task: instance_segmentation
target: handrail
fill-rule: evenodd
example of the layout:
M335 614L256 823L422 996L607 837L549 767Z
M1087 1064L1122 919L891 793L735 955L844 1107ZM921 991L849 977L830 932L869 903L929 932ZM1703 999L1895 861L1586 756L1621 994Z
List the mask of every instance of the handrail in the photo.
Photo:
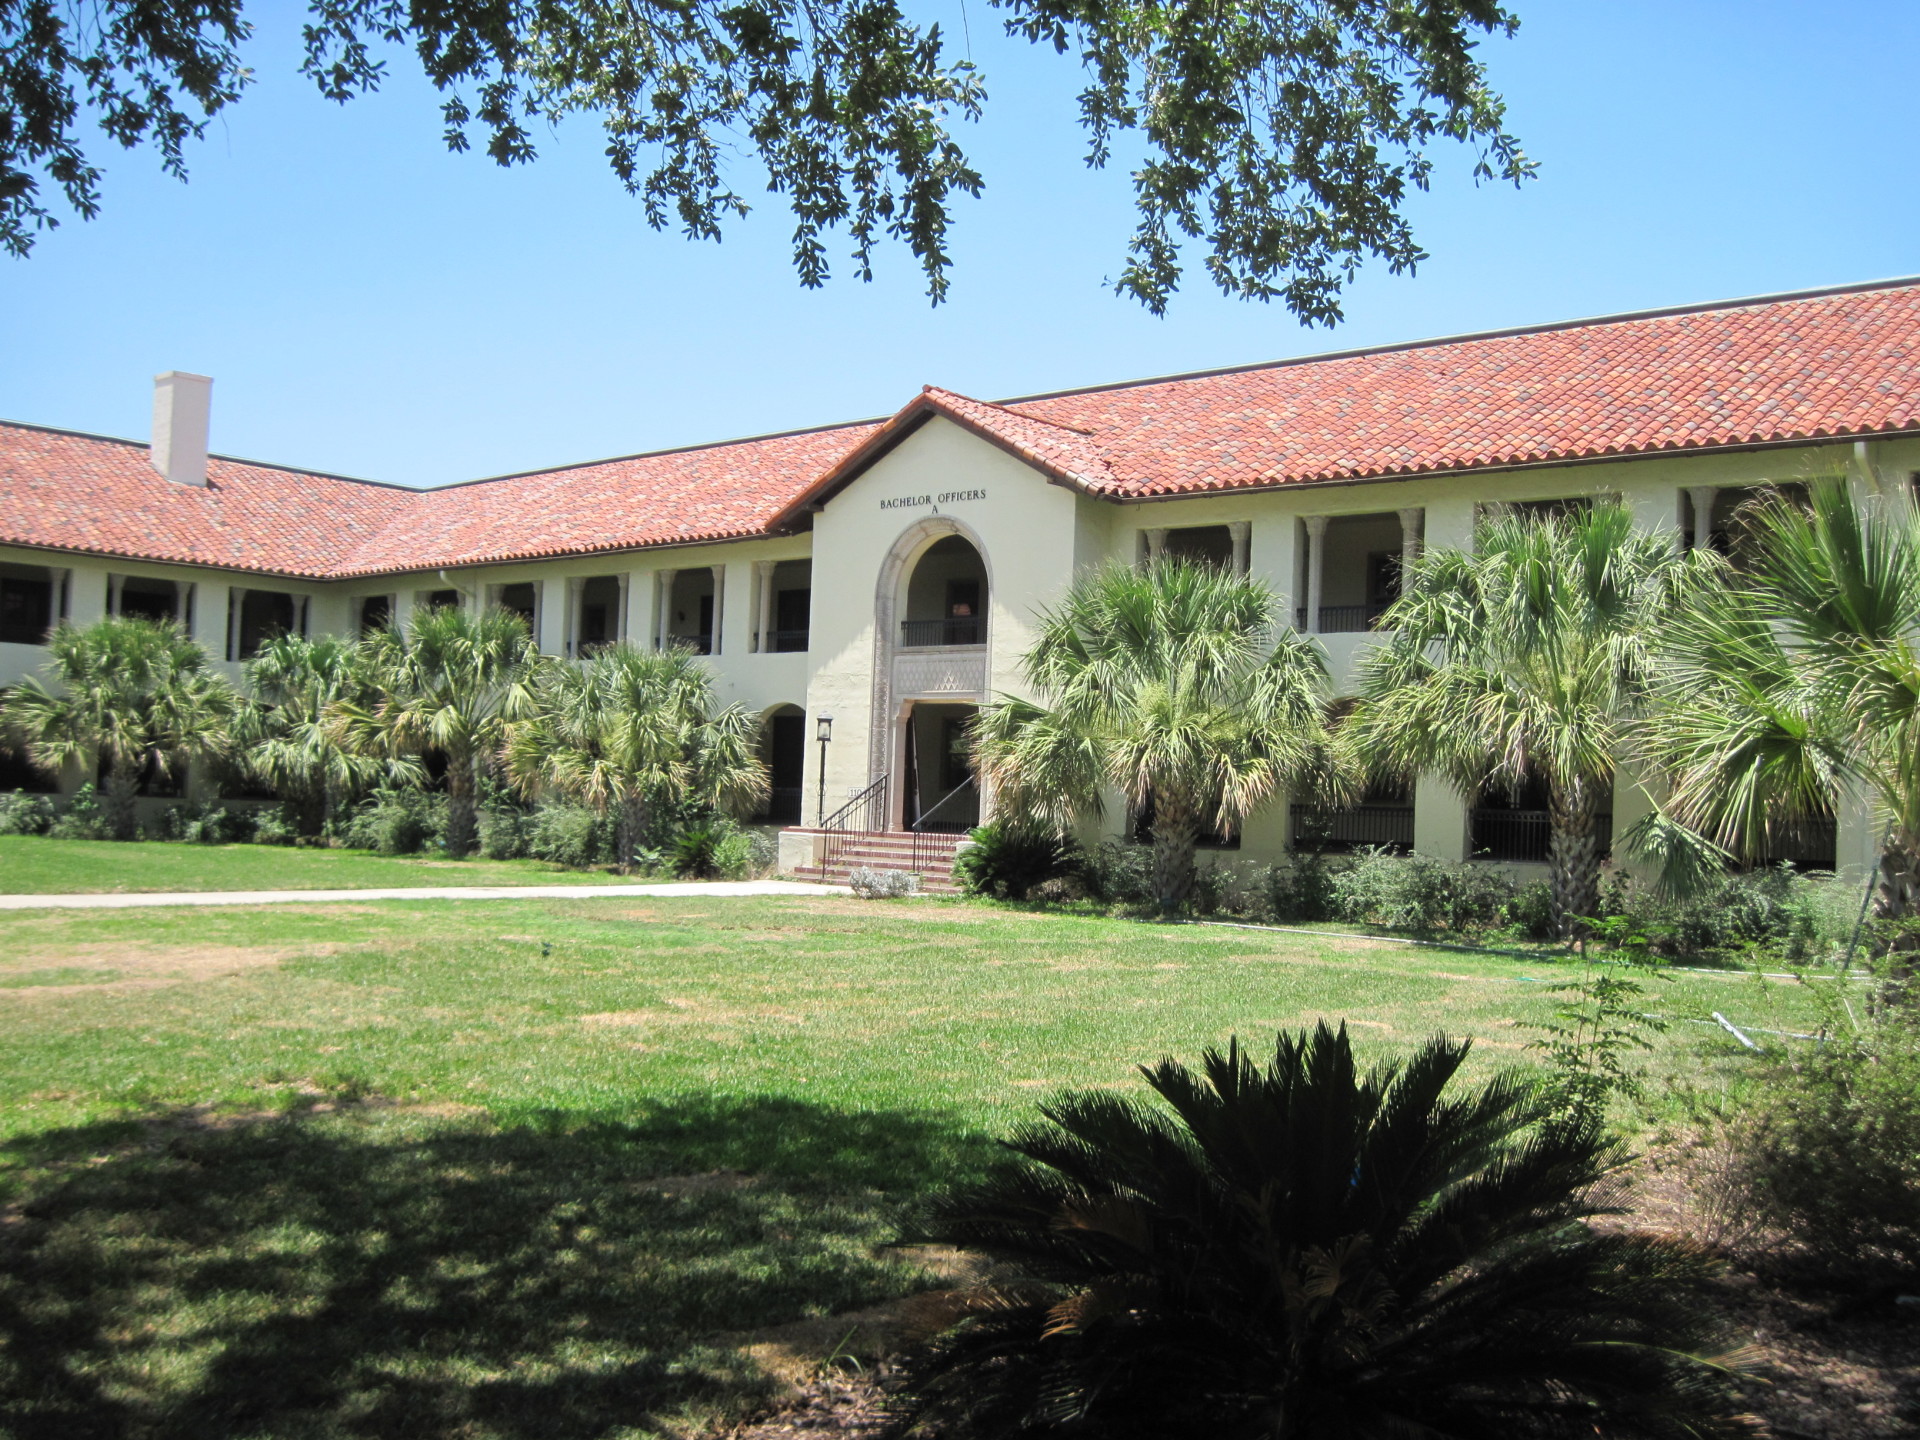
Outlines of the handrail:
M923 810L909 826L910 830L917 831L950 800L963 791L975 784L975 777L969 776L932 805Z
M848 829L847 819L856 808L870 803L877 793L883 796L888 784L888 777L883 775L856 794L844 805L820 823L820 829L824 831Z
M829 868L840 856L852 833L872 833L886 829L888 776L883 774L820 824L822 833L820 869L823 882ZM877 815L879 824L873 823Z

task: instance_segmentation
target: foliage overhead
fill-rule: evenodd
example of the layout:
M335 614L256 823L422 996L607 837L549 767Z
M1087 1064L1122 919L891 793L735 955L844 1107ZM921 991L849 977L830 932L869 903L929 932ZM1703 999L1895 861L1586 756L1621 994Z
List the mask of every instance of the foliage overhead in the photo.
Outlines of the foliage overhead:
M1182 905L1193 883L1195 842L1200 830L1235 829L1268 798L1313 773L1325 756L1323 712L1328 676L1325 657L1316 642L1275 624L1276 598L1264 584L1210 565L1165 560L1141 569L1117 564L1079 578L1059 605L1041 615L1023 669L1042 703L1007 697L983 709L976 724L974 758L1002 813L1058 833L1100 813L1102 789L1116 788L1137 813L1152 805L1156 892L1163 911Z
M936 303L947 293L952 205L983 184L949 127L982 114L985 81L970 59L953 57L939 23L908 14L893 0L435 0L307 0L302 73L340 102L379 87L395 54L409 50L443 97L444 141L455 152L478 146L503 167L535 159L534 129L582 113L602 124L610 166L654 227L710 240L749 208L734 170L743 153L792 210L794 263L803 285L819 286L829 274L827 236L844 229L857 275L870 279L876 245L898 240L916 256ZM1197 241L1210 279L1228 295L1280 301L1307 323L1336 323L1342 287L1370 257L1405 272L1425 257L1402 210L1409 193L1429 186L1437 141L1471 148L1475 178L1519 182L1532 175L1475 51L1482 36L1512 34L1517 21L1494 0L1260 0L1246 5L1158 5L1139 0L995 0L1010 35L1079 59L1086 74L1079 107L1096 168L1120 153L1132 168L1138 221L1115 289L1163 312ZM102 172L83 140L90 124L124 148L151 144L166 172L185 178L187 146L253 79L242 50L252 31L241 0L5 0L0 5L0 245L20 256L58 219L49 187L83 219L99 212Z
M1235 1044L1191 1070L1169 1059L1142 1072L1160 1105L1108 1090L1059 1095L1008 1142L1016 1158L980 1185L937 1201L923 1238L985 1254L996 1268L961 1322L908 1362L895 1436L1042 1437L1406 1440L1416 1436L1627 1437L1696 1440L1753 1433L1726 1378L1730 1359L1703 1293L1713 1267L1698 1250L1649 1235L1590 1229L1580 1222L1609 1210L1610 1176L1622 1159L1591 1116L1553 1124L1528 1080L1510 1071L1473 1090L1454 1085L1469 1047L1436 1036L1406 1061L1359 1072L1345 1029L1283 1034L1264 1068Z

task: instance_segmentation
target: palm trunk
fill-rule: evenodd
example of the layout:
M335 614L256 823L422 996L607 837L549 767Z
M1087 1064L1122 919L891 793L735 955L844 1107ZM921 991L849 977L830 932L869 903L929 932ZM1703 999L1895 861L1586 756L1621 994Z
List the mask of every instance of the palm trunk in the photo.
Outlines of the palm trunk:
M1153 835L1154 855L1153 874L1156 897L1162 916L1170 919L1184 907L1193 886L1195 865L1196 825L1192 807L1186 797L1156 792L1154 799Z
M99 786L103 816L114 839L128 841L135 839L137 834L135 801L138 793L138 776L127 772L123 766L111 765Z
M644 831L646 816L646 802L639 794L625 797L620 803L616 829L616 843L618 848L619 872L624 875L631 873Z
M477 839L477 821L475 763L471 755L457 758L451 757L447 772L448 800L448 817L445 841L446 852L455 857L463 857L472 852Z
M1882 852L1874 908L1874 919L1887 923L1877 951L1888 967L1881 998L1885 1003L1906 999L1920 963L1920 926L1914 923L1920 916L1920 840L1897 829L1890 833Z
M1560 937L1572 938L1578 920L1594 917L1598 911L1600 867L1598 840L1597 798L1603 786L1591 779L1583 778L1551 785L1549 802L1550 836L1549 859L1553 914Z

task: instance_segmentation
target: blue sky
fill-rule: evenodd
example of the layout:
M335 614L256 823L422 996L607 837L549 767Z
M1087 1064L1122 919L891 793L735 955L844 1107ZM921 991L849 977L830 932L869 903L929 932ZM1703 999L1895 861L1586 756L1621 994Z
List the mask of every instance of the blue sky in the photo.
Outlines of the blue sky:
M1429 260L1414 277L1364 274L1336 331L1304 329L1282 309L1223 299L1194 277L1164 320L1111 293L1132 219L1127 174L1083 166L1075 63L999 37L993 11L974 3L965 16L991 92L988 120L964 136L988 182L984 199L959 204L951 302L930 309L910 254L887 250L874 285L838 275L823 291L802 291L786 261L789 223L773 196L716 247L652 232L603 164L597 128L576 123L545 139L539 163L511 171L442 149L433 93L400 62L383 94L336 108L292 72L299 6L255 6L257 85L191 150L191 184L165 179L145 156L108 152L104 216L48 234L27 261L0 260L0 417L136 437L147 433L151 374L171 367L213 374L215 450L418 485L891 412L926 382L989 398L1436 335L1920 272L1920 148L1910 69L1920 45L1920 5L1516 0L1523 29L1486 54L1541 179L1521 190L1472 186L1466 153L1441 151L1434 192L1412 208ZM961 0L933 0L957 41Z

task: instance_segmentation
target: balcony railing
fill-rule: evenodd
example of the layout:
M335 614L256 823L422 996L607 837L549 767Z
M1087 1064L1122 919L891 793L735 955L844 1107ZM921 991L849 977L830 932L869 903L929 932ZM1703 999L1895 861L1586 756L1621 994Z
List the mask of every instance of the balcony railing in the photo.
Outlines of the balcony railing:
M1296 851L1345 852L1376 847L1403 853L1410 852L1414 844L1414 808L1410 805L1363 805L1341 810L1327 810L1305 805L1290 806L1291 844Z
M810 629L801 629L773 630L767 634L767 650L776 653L804 652L808 649Z
M984 643L985 625L983 616L973 616L926 620L910 620L901 622L901 644L903 648L929 648L979 645Z
M1834 818L1816 816L1781 823L1775 827L1767 842L1761 863L1766 865L1789 864L1805 869L1836 869L1837 845L1837 826Z
M710 632L702 634L673 634L668 636L669 646L690 648L697 655L711 655L713 637Z
M1551 834L1550 817L1548 811L1477 808L1470 815L1471 858L1521 863L1547 863L1550 854ZM1602 857L1610 853L1612 834L1612 814L1596 815L1597 851Z
M1320 606L1318 633L1353 633L1369 631L1378 628L1378 621L1391 602L1378 601L1355 605ZM1308 608L1302 605L1296 609L1296 627L1305 631L1308 624Z

